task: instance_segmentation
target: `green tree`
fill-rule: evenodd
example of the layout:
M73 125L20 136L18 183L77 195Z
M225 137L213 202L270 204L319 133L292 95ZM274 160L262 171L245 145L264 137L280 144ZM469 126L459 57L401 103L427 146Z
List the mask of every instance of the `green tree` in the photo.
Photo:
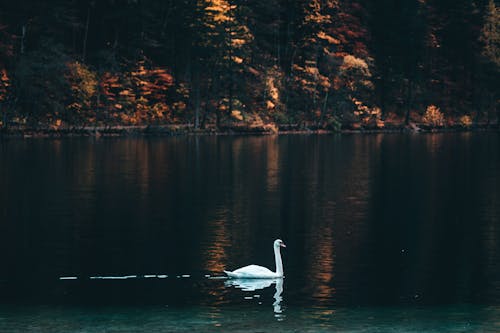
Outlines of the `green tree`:
M493 0L489 0L485 10L484 21L480 36L480 41L483 45L481 52L481 59L483 63L482 74L483 79L487 83L485 96L487 112L489 122L492 115L495 109L498 109L498 96L499 92L498 83L498 74L500 70L500 7L497 7ZM500 108L497 112L497 122L500 122Z
M98 87L98 81L97 74L84 64L77 61L75 62L68 62L66 78L72 92L69 105L66 106L68 113L71 114L72 122L77 122L84 125L87 121L95 122L96 118Z
M481 53L485 59L487 61L496 66L497 69L500 68L500 7L497 7L494 0L489 0L486 10L485 15L484 22L483 26L481 30L480 40L483 44L483 48Z
M66 107L70 90L65 77L67 69L65 65L67 58L62 46L56 43L52 40L42 40L36 50L28 50L20 59L16 69L14 81L15 89L19 101L17 106L33 125L43 121L48 118L61 117L72 121L73 114Z
M239 97L240 90L237 90L237 86L248 62L248 45L253 37L247 26L239 22L237 13L240 8L235 4L227 0L207 0L199 4L199 8L203 11L201 31L198 41L198 47L201 51L200 63L203 59L206 63L203 69L199 67L197 71L209 70L208 78L209 86L205 102L207 109L214 108L217 128L223 117L230 116L234 108L240 106Z

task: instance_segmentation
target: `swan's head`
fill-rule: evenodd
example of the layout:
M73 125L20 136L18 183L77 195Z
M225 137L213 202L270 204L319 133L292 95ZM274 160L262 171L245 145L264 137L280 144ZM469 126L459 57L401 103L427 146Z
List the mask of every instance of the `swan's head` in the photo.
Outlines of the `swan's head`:
M274 241L274 247L277 248L282 247L286 247L286 246L282 240L280 239L278 239Z

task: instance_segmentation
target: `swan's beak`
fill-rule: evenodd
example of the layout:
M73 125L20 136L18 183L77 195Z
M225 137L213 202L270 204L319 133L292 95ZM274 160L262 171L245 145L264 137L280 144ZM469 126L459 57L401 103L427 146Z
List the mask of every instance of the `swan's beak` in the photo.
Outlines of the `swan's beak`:
M286 245L283 243L281 243L280 246L286 248Z

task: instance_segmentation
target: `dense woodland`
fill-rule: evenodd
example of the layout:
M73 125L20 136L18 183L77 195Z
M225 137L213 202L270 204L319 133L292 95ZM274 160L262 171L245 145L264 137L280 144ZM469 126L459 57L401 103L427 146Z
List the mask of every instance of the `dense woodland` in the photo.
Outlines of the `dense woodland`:
M286 127L338 129L343 128L388 128L392 126L473 126L477 124L499 124L500 6L491 0L207 0L19 0L0 2L0 126L4 128L16 126L44 126L48 127L188 124L195 129L245 126L272 129Z

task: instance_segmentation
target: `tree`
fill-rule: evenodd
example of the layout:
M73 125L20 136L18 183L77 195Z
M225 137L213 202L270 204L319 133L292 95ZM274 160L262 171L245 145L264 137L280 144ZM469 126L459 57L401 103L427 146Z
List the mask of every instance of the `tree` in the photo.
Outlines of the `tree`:
M325 0L311 0L304 7L304 18L299 30L301 38L298 43L297 53L292 68L291 76L293 79L287 89L291 89L289 103L298 108L295 112L302 112L306 120L315 122L319 126L323 126L327 123L336 122L337 119L344 119L350 122L360 115L359 111L366 108L365 103L371 104L364 88L372 88L370 67L371 61L366 43L369 38L360 18L364 10L360 3L356 2Z
M11 88L12 84L9 71L9 65L11 65L13 61L14 51L13 35L8 32L6 25L2 25L0 20L0 122L1 122L0 126L6 126L8 122L8 105L12 97L12 93Z
M32 124L42 123L48 120L49 122L55 117L59 118L62 117L71 121L73 120L71 111L66 108L70 89L65 77L67 69L65 65L67 57L62 46L49 39L43 39L35 50L30 49L25 54L21 56L15 72L14 81L15 89L18 100L17 106Z
M300 29L301 38L299 44L296 60L293 64L292 69L292 75L293 79L291 88L293 92L289 101L296 108L296 112L303 112L306 120L318 122L324 117L324 110L328 100L328 93L331 83L327 73L333 70L331 65L334 60L334 50L332 50L338 42L335 38L331 36L328 27L332 25L332 11L336 9L334 1L330 1L312 0L304 6L304 17Z
M236 77L243 75L248 59L248 45L253 37L246 25L240 23L237 16L238 6L226 0L207 0L199 4L199 8L203 11L201 30L198 45L202 59L198 60L200 62L204 59L211 71L208 75L209 88L210 92L206 96L205 104L208 108L215 108L216 124L219 128L221 119L232 114L233 108L241 105L238 96L237 83L241 82ZM196 69L199 71L206 70L206 67Z
M500 7L497 7L493 0L489 0L488 4L485 11L484 20L480 36L480 41L483 45L481 53L484 68L483 71L483 77L488 83L489 88L487 94L488 121L490 120L490 116L494 110L498 107L497 97L499 92L498 85L498 74L500 70ZM497 122L500 122L500 108L497 112Z
M483 48L481 53L485 60L496 66L497 69L500 68L500 7L497 7L494 0L489 0L485 14L484 22L483 26L481 30L480 40L483 44Z
M378 102L384 115L396 114L404 118L407 124L409 121L410 111L416 107L415 102L419 96L415 96L419 90L424 53L425 33L425 2L416 0L406 1L382 0L373 3L373 12L372 31L374 40L375 60L377 69L376 75L376 89Z
M428 105L439 105L448 122L476 114L476 121L487 114L493 116L498 100L497 76L499 59L498 7L494 0L410 0L406 1L386 0L375 1L361 0L272 0L260 1L238 0L46 0L2 1L0 8L0 111L32 120L50 123L55 118L78 125L89 121L119 123L180 122L193 123L196 128L213 121L218 126L250 123L255 119L320 127L339 121L350 123L380 122L379 105L387 118L409 122L411 118L420 119Z
M66 78L70 86L72 93L70 100L70 104L66 106L73 119L71 119L73 123L77 121L78 123L83 124L89 121L95 123L96 117L98 86L98 78L95 72L83 63L77 61L75 62L68 62ZM75 120L77 116L79 120Z
M152 64L146 57L137 62L136 69L131 72L132 82L134 89L134 96L136 96L135 105L135 118L137 122L149 124L154 123L160 123L166 121L173 122L174 118L172 112L172 106L167 103L173 101L168 98L168 93L173 84L173 77L169 74L165 68L157 67Z

